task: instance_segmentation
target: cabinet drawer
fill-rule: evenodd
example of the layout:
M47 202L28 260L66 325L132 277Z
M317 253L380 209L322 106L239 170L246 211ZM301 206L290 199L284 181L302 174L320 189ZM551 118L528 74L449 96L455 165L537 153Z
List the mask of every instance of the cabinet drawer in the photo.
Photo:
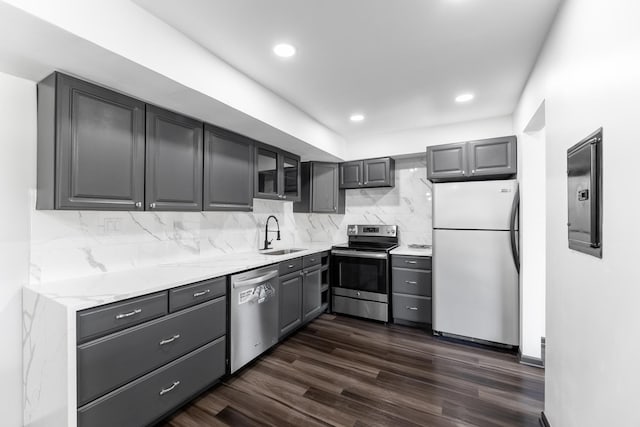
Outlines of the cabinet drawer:
M431 270L431 257L402 256L398 255L392 255L392 267L412 268L415 269Z
M406 320L418 323L431 323L431 312L432 308L431 303L431 298L394 294L392 295L393 303L393 319L399 319Z
M178 406L213 383L226 373L225 354L226 345L224 336L215 341L149 374L142 377L78 410L78 427L107 427L115 426L124 427L128 426L135 427L147 425L173 410Z
M170 290L169 295L169 310L172 312L185 308L225 295L226 291L226 276L218 278L204 281L174 289Z
M319 253L315 253L317 254L308 255L304 257L303 258L303 268L305 268L320 264L322 256L321 255L323 254Z
M394 267L396 268L392 268L392 292L405 294L425 296L430 297L431 295L432 282L431 271L429 270L419 270L400 268Z
M220 298L174 314L89 342L78 347L77 355L78 377L78 406L84 404L211 341L226 333L226 297Z
M279 275L284 275L289 273L295 271L302 269L302 258L299 257L285 261L279 263Z
M78 342L82 342L138 324L167 314L167 291L157 293L82 311L77 313L77 338Z

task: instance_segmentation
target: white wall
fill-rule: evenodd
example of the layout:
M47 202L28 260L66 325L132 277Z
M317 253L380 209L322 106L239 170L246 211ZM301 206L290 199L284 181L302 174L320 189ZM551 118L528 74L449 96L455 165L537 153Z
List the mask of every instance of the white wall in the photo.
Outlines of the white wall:
M345 161L369 157L398 156L425 152L427 146L509 135L513 135L513 124L511 115L492 118L424 128L417 128L382 134L366 135L351 138L347 141Z
M640 292L637 255L639 199L634 195L637 178L637 160L640 156L638 129L640 86L640 24L640 3L632 0L565 0L515 114L515 128L519 133L544 99L546 107L547 247L547 281L545 413L553 427L624 426L640 426L640 414L637 410L637 387L640 376L639 354ZM600 127L604 127L603 158L604 190L603 256L602 260L567 249L566 149Z
M519 217L520 229L520 285L521 353L528 358L541 359L541 337L545 337L545 290L546 268L546 206L545 157L546 133L544 128L537 128L518 135L518 175L520 194L520 213ZM539 114L544 115L544 107ZM540 125L544 126L544 118Z
M36 84L0 72L0 147L0 193L3 203L0 225L0 320L2 340L0 351L0 410L3 426L12 427L22 425L22 285L27 283L29 263L29 191L35 187L36 145Z

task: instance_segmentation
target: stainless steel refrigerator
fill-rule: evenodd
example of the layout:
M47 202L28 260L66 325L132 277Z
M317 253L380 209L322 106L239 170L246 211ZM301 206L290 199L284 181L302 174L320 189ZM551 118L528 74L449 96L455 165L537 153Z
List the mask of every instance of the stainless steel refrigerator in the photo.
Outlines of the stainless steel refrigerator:
M519 294L517 236L518 185L516 180L500 180L445 183L433 184L433 330L438 333L513 346L519 345Z

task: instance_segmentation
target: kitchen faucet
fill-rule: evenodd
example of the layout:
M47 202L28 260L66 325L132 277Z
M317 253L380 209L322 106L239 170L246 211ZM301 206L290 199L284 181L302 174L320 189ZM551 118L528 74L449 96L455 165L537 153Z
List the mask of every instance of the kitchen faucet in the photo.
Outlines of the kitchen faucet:
M277 228L277 233L276 240L280 240L280 234L279 223L277 219L274 215L270 215L267 219L265 225L265 238L263 250L270 249L270 246L269 246L273 239L272 240L268 240L268 232L273 230L268 230L269 221L272 217L276 222Z

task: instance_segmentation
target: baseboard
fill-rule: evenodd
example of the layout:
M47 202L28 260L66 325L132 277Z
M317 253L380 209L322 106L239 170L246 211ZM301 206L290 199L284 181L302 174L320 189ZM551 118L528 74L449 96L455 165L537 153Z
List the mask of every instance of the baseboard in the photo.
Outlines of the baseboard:
M522 354L521 350L518 351L519 361L520 363L526 365L540 368L544 368L544 363L542 359L529 356L526 356Z
M543 410L540 415L540 416L539 420L541 427L551 427L551 426Z

